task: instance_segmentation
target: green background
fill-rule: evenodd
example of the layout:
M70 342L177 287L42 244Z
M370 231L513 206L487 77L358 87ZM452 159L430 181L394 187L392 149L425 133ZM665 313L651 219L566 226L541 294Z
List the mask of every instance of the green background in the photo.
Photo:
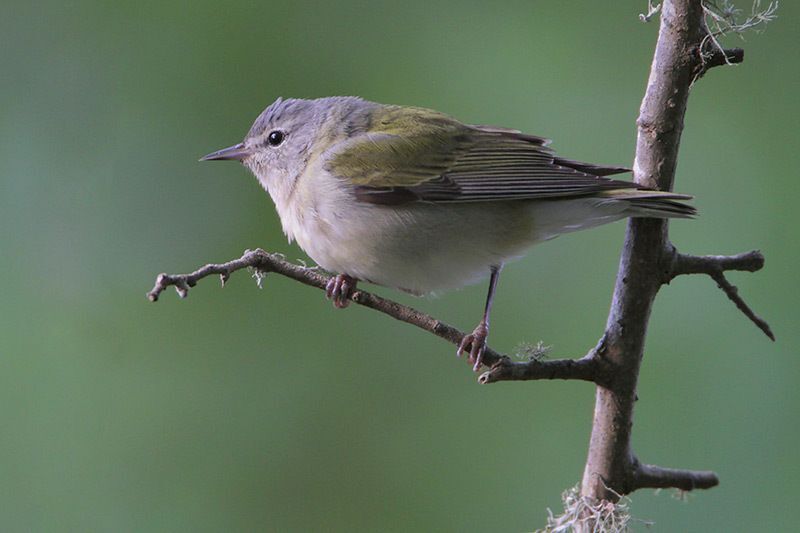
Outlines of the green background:
M428 106L471 122L503 125L551 137L561 155L608 164L630 164L634 152L635 124L658 26L637 19L646 1L618 2L128 2L20 2L4 5L0 28L0 243L0 531L525 531L544 525L547 507L560 510L560 493L580 480L590 428L594 390L587 383L539 382L481 386L450 344L358 306L336 312L318 291L273 275L261 290L242 272L223 291L213 278L200 284L183 302L171 290L155 305L143 298L158 271L182 272L259 247L302 259L304 253L286 242L269 199L243 167L197 162L198 156L240 140L259 111L277 97L354 94L382 102ZM675 189L695 195L700 218L672 224L674 243L689 253L734 253L760 247L768 259L762 273L730 275L751 305L771 322L779 341L771 343L704 277L677 279L660 294L654 310L640 385L633 444L642 460L669 466L716 470L723 484L679 502L667 492L637 491L631 504L635 517L656 522L656 531L781 531L797 524L800 361L797 312L798 216L798 6L787 1L766 33L747 35L745 64L713 71L692 90ZM545 341L557 356L583 355L602 333L625 225L619 223L544 244L503 273L494 314L492 346L510 352L522 341ZM486 287L482 285L420 300L377 288L467 330L480 316Z

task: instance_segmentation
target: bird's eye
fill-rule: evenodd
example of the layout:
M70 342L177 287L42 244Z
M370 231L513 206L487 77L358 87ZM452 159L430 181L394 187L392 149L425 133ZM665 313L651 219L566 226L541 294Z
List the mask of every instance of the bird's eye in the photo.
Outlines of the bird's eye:
M281 144L284 140L285 136L283 132L279 130L274 130L268 134L267 138L268 142L271 146L277 146Z

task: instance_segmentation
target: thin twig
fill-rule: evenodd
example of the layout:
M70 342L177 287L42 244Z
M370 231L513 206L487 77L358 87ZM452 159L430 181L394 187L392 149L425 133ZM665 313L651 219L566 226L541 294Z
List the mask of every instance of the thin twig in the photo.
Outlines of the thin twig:
M718 45L710 33L705 37L715 42L715 46L709 51L704 50L709 47L704 42L698 47L697 52L700 58L694 67L692 84L704 76L707 71L718 66L739 64L744 61L744 50L741 48L735 48L725 49Z
M316 288L324 290L331 277L319 269L306 267L289 262L280 255L257 249L247 251L238 259L219 264L208 264L189 274L173 275L163 273L159 275L153 288L147 295L148 299L155 302L163 291L170 286L174 286L182 298L187 296L189 288L194 287L198 281L211 275L218 274L225 280L234 272L251 267L262 275L273 272L279 274ZM401 321L411 324L440 337L454 344L458 344L464 335L461 331L415 309L362 290L356 290L351 296L351 300L358 304L374 309ZM487 347L483 360L488 366L497 362L504 356Z
M739 295L737 287L730 283L722 272L710 273L710 277L716 281L718 286L745 316L750 320L773 341L775 341L775 337L768 323L757 315Z
M170 286L174 286L182 299L188 296L188 291L202 279L212 275L220 275L223 285L233 272L248 268L254 269L259 276L272 272L291 278L304 284L324 290L331 277L319 269L306 267L286 261L283 256L257 249L246 251L240 258L224 263L206 265L189 274L173 275L163 273L158 276L152 290L147 293L148 300L156 302L161 293ZM578 360L533 361L529 363L514 363L507 357L487 347L481 361L491 369L479 377L480 383L490 383L503 380L570 379L593 381L594 364L586 358ZM357 290L350 296L353 302L380 312L399 320L418 327L458 346L465 333L416 309L362 290Z
M748 252L732 255L708 255L700 256L676 253L668 281L680 275L695 274L705 274L709 275L713 273L733 270L737 271L756 272L763 268L765 261L763 254L758 250L753 250Z
M699 471L665 468L654 465L641 463L636 460L633 466L633 490L644 488L675 488L686 491L698 489L708 489L716 486L720 483L717 475L710 471Z
M503 381L547 380L562 379L582 380L596 383L600 374L598 362L591 353L579 359L540 360L536 359L524 362L516 362L506 358L501 359L479 377L479 383L486 384Z
M744 62L744 49L740 48L727 48L725 49L716 49L703 55L704 65L704 71L717 66L738 64Z
M755 272L764 267L764 257L758 249L745 253L728 256L715 255L699 256L675 253L672 268L665 279L667 283L678 275L697 274L705 274L712 278L739 310L773 341L775 337L768 323L754 312L739 294L737 287L730 283L723 273L731 270L740 271Z

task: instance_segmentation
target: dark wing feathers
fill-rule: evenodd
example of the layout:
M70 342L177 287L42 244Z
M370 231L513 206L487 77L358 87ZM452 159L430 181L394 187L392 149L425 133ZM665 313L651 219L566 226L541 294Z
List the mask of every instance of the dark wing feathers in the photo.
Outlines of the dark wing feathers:
M547 198L585 195L600 191L635 187L633 183L605 178L603 176L629 171L619 167L605 167L556 157L550 150L544 147L544 141L538 137L532 142L515 132L498 132L499 137L478 135L475 144L443 173L435 179L407 188L420 200L439 202L463 202Z
M334 158L329 168L354 184L356 197L361 201L380 204L399 204L417 200L435 202L464 202L529 199L580 196L608 190L638 188L634 183L610 179L604 176L630 171L620 167L608 167L575 161L556 156L547 146L547 139L507 129L484 126L467 126L453 120L449 123L437 114L435 126L440 136L438 142L432 143L424 136L419 137L375 132L364 134L366 140L355 145L354 149L343 151ZM429 116L420 114L419 121L429 120Z
M484 125L471 125L470 127L477 130L488 133L497 133L502 135L506 135L527 141L528 142L540 146L547 146L552 143L551 139L524 133L519 130L501 127Z
M623 167L610 167L571 160L559 157L554 157L554 164L567 167L588 174L598 176L605 176L623 173L631 172L630 169Z

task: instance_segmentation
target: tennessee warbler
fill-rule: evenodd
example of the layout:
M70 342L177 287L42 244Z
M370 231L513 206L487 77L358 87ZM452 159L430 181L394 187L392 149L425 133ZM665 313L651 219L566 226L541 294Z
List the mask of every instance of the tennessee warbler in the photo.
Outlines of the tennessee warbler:
M321 267L336 274L325 291L336 307L346 307L359 279L419 295L459 287L491 276L483 317L472 333L463 337L456 353L467 355L478 371L488 334L490 309L502 264L523 254L532 244L569 232L590 228L627 217L689 218L696 210L681 202L692 197L653 190L629 182L606 178L629 169L591 164L558 157L548 146L548 139L505 128L465 124L443 113L427 109L375 103L355 97L332 97L310 100L278 99L260 114L242 143L206 155L201 160L238 160L251 170L272 198L289 241L294 240Z

